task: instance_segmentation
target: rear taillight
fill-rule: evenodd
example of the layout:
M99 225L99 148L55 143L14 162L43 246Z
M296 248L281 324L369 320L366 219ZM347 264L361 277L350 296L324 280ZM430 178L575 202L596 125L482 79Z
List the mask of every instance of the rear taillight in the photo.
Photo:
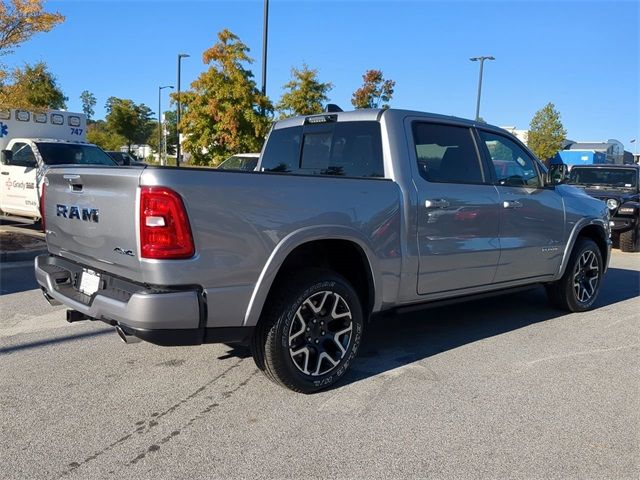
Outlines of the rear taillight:
M45 221L45 202L46 182L44 181L43 180L42 187L40 198L40 207L41 223L41 227L43 232L46 232Z
M164 187L142 187L140 197L140 227L141 257L151 259L182 259L192 257L195 249L188 219L181 197L171 189Z

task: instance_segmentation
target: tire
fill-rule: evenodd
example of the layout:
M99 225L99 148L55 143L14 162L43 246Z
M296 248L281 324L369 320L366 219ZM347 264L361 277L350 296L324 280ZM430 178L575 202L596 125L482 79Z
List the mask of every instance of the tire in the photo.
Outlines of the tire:
M575 244L565 271L563 275L558 281L548 284L546 288L548 296L552 304L558 308L572 312L581 312L591 309L598 295L603 275L603 262L601 253L596 243L592 240L580 236Z
M252 341L252 351L255 363L270 380L293 391L304 393L312 393L335 384L345 373L357 354L364 328L363 311L357 292L345 278L329 270L309 269L303 271L277 286L275 292L270 295L263 315L255 331Z
M619 249L620 247L620 234L618 233L613 233L612 231L611 236L612 244L612 248Z
M636 252L640 251L640 229L636 228L636 229L626 231L621 233L619 243L621 252Z

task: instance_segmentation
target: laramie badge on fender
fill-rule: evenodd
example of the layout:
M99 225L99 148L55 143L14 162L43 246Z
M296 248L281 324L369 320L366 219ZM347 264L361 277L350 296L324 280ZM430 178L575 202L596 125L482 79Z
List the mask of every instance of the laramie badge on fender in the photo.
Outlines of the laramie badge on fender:
M99 222L99 210L94 208L80 208L76 206L69 206L61 204L56 204L56 216L71 219L77 219L79 220L97 223Z
M134 257L135 255L133 251L129 249L124 249L119 247L115 247L113 251L119 254Z

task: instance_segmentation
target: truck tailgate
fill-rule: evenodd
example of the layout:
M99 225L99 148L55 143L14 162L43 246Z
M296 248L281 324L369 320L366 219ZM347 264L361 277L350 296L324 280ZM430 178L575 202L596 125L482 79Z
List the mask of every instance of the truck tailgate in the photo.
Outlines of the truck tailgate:
M137 235L137 203L139 180L143 169L132 169L105 167L68 167L49 170L46 176L45 209L46 233L49 252L88 266L136 281L142 281L140 270Z

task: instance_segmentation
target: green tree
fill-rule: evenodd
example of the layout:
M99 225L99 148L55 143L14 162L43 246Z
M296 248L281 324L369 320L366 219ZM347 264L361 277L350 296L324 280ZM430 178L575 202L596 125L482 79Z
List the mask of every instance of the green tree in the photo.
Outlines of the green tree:
M566 132L561 121L560 114L555 107L553 103L549 103L536 112L531 121L529 130L527 143L529 147L536 155L548 165L549 160L555 156L561 149L566 136Z
M371 108L381 108L385 109L389 108L388 102L392 99L395 85L395 80L384 79L382 70L367 70L363 76L363 85L353 93L351 102L356 109Z
M180 99L185 108L181 121L180 130L185 134L184 149L192 154L193 162L197 164L217 164L229 155L240 152L254 152L260 150L270 124L270 119L267 115L274 111L271 102L256 87L252 72L245 67L254 61L248 56L249 48L235 35L226 29L218 33L218 42L203 53L203 62L211 66L191 84L191 90L181 93ZM172 98L176 100L176 94L172 94Z
M49 108L54 109L65 109L67 99L58 85L54 76L48 69L44 62L39 62L34 65L25 65L24 69L16 68L11 75L12 83L5 87L10 98L16 99L16 102L9 102L8 105L17 108L28 108L36 110Z
M323 83L318 80L318 69L309 69L309 67L304 63L301 69L291 68L291 80L282 87L288 91L283 94L276 108L280 114L281 118L298 115L308 115L320 113L324 110L324 105L328 100L327 94L334 86L330 83Z
M113 132L109 129L107 123L103 120L98 120L87 126L87 140L91 143L93 143L99 146L105 150L120 150L120 148L128 142L124 137Z
M92 93L86 90L81 93L80 98L82 102L82 109L89 121L93 117L94 113L94 108L97 102L95 97Z
M106 121L108 130L123 137L130 153L132 144L145 144L153 131L155 123L152 120L152 112L150 108L143 104L136 104L132 100L110 97L107 101L105 107L107 111Z

